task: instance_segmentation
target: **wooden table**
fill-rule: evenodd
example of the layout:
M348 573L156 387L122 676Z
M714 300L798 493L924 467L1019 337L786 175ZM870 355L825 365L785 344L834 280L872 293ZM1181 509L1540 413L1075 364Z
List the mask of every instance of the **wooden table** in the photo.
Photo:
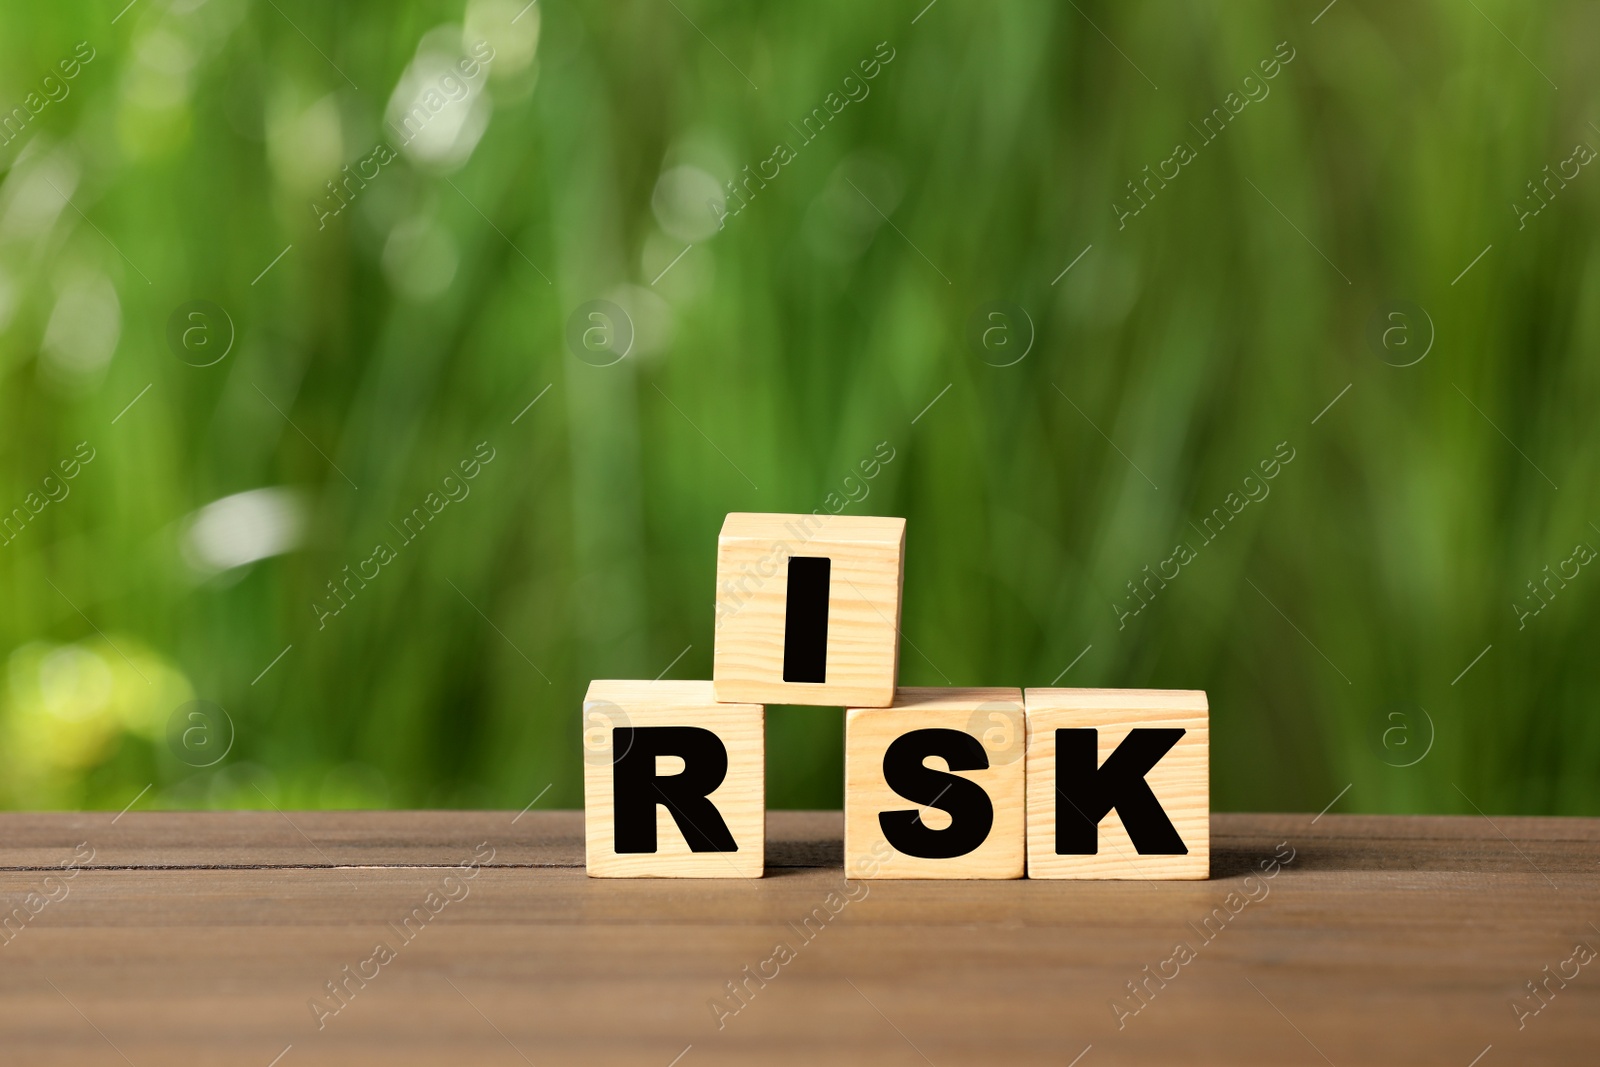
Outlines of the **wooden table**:
M770 813L769 877L755 882L590 880L583 873L581 812L503 812L13 814L0 816L0 892L12 911L0 945L0 1063L137 1065L478 1064L937 1064L1380 1064L1500 1065L1600 1063L1600 962L1571 963L1575 943L1600 948L1600 819L1216 815L1211 882L844 882L839 813ZM1565 969L1572 979L1550 978L1543 1008L1519 1019L1513 1003L1538 1006L1524 985ZM1260 862L1293 853L1270 880ZM1133 999L1126 984L1144 980L1147 1001ZM728 982L745 983L744 1003L728 997ZM344 1000L329 997L326 983L344 979Z

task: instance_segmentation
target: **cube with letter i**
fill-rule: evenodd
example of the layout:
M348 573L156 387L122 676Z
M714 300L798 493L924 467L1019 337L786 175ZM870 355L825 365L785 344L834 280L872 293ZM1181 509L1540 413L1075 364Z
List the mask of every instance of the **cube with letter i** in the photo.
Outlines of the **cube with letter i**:
M710 681L603 681L592 682L584 701L586 867L590 877L754 878L764 873L765 815L764 707L758 704L716 702Z
M1051 689L1026 689L1027 751L1027 862L1029 878L1158 879L1204 879L1209 877L1209 713L1205 692L1172 690Z
M719 535L713 681L717 700L881 708L893 701L897 671L905 522L902 518L826 515L729 513Z
M846 718L845 873L850 878L1012 879L1023 877L1025 822L1025 720L1020 688L901 688L889 708L850 708Z

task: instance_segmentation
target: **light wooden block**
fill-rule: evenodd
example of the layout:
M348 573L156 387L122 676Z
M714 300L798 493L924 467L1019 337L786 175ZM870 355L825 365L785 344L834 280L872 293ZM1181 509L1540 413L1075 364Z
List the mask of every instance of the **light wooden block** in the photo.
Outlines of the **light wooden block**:
M1027 861L1029 878L1132 879L1204 879L1209 877L1209 716L1206 695L1201 691L1169 690L1045 689L1026 690L1027 750ZM1080 753L1099 770L1135 730L1182 730L1182 734L1142 777L1186 854L1175 853L1159 840L1161 826L1153 819L1142 820L1150 828L1142 833L1151 851L1139 852L1124 825L1122 809L1114 807L1098 820L1094 854L1058 854L1057 813L1073 816L1063 805L1072 804L1077 832L1087 834L1086 823L1096 822L1095 805L1083 799L1090 811L1071 799L1092 777L1086 774L1058 782L1058 730L1095 730L1093 750ZM1145 734L1134 742L1155 749L1165 742L1160 734ZM1136 811L1140 798L1134 789L1122 794ZM1071 742L1085 746L1091 739L1080 733ZM1136 749L1131 746L1120 759L1134 756Z
M765 708L758 704L716 702L710 681L593 681L584 702L586 868L592 877L753 878L763 876L765 833ZM703 776L706 787L715 779L715 748L701 731L708 731L726 757L726 770L704 797L709 804L674 796L673 776ZM643 851L638 832L649 825L636 816L642 805L652 807L655 851ZM618 842L617 777L619 765L625 778L623 842ZM694 850L689 838L698 837L706 848L732 846L733 850ZM660 728L689 728L693 732L671 735L651 731ZM675 749L697 755L692 769Z
M884 707L892 702L897 677L905 521L901 518L732 513L727 516L718 540L716 623L713 679L718 700L855 707Z
M847 878L1020 879L1024 873L1026 724L1020 688L901 688L888 708L851 708L846 716L845 871ZM891 786L885 758L897 742L905 743L895 776L905 779L910 761L912 785L904 796ZM985 803L991 819L986 834L975 820ZM926 729L946 732L938 738L910 736ZM892 832L883 826L883 813L900 825ZM961 852L947 857L926 855L940 850Z

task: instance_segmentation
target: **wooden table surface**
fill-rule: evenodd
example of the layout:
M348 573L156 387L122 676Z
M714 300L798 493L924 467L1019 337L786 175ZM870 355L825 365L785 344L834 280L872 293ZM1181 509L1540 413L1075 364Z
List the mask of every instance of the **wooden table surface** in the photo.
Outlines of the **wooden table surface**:
M844 882L840 813L770 813L768 877L753 881L590 880L583 873L581 812L273 812L0 814L0 898L11 911L0 932L0 1063L81 1065L596 1064L697 1067L706 1063L1043 1064L1085 1067L1122 1063L1503 1065L1600 1063L1600 966L1574 948L1600 949L1600 819L1215 815L1210 882ZM1268 880L1259 865L1276 854L1293 857ZM1135 1001L1126 986L1154 972L1146 998ZM1541 1009L1525 983L1547 980ZM326 983L344 979L344 1001L329 997ZM744 1002L729 998L728 983L743 981Z

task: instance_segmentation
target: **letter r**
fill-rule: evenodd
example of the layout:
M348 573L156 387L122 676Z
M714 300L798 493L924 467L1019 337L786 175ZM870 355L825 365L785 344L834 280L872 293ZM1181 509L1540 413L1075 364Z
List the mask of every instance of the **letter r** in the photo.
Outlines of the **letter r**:
M692 852L738 852L738 848L723 818L709 797L722 783L729 769L726 744L712 730L689 726L613 727L613 783L615 852L620 853L657 853L656 805L665 805ZM674 755L684 760L684 769L676 775L657 776L656 756Z

